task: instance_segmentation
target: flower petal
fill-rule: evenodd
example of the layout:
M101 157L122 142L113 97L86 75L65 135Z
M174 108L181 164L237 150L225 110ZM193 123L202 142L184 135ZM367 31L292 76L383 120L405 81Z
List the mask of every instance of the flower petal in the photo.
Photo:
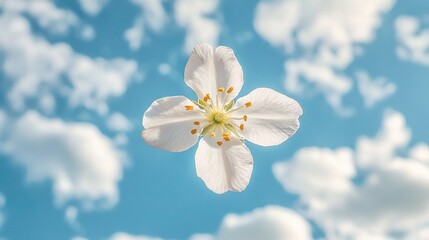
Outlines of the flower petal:
M248 140L256 144L264 146L270 146L277 145L285 141L295 133L299 127L299 116L301 116L303 112L301 106L295 100L273 90L268 88L257 88L249 94L237 100L233 110L238 108L242 108L232 113L232 117L238 119L244 119L232 121L238 126L242 126L239 132ZM248 107L242 107L247 105L251 105Z
M195 91L199 98L203 99L206 94L210 94L213 99L218 92L218 88L223 88L224 92L220 94L221 96L219 100L227 103L237 96L243 85L243 71L232 49L227 47L221 46L214 51L211 45L206 43L202 43L195 46L185 67L185 81L188 86ZM231 89L229 93L227 91Z
M243 191L248 185L253 169L253 158L250 151L243 142L232 136L230 141L223 141L222 145L218 145L215 138L205 137L200 140L195 157L197 174L204 182L209 189L218 194L222 194L229 190L232 191Z
M223 87L227 92L229 89L233 90L229 93L230 94L226 93L226 100L223 102L227 103L236 97L239 93L243 85L243 71L232 49L228 47L222 46L218 46L215 51L215 64L217 80L217 87L219 88Z
M186 150L193 146L197 141L203 125L205 118L203 114L197 110L186 110L185 106L192 106L196 109L198 108L194 103L185 97L181 96L173 96L159 99L153 102L144 115L142 123L145 129L142 133L142 137L147 144L154 147L173 152L178 152ZM198 121L198 125L194 122Z

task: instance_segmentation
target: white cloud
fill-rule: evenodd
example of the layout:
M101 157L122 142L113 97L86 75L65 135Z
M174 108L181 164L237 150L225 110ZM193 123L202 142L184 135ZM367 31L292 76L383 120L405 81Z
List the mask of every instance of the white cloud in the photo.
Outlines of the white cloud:
M7 121L7 115L0 107L0 139L2 139L2 135L4 132L4 128L6 127ZM1 151L1 146L0 149Z
M75 237L74 237L70 240L88 240L88 239L83 237L77 236Z
M375 37L375 31L381 24L381 16L392 8L395 0L330 0L326 1L316 0L263 0L257 6L254 24L255 30L266 40L273 45L283 47L285 52L293 56L290 63L285 63L285 70L287 74L285 78L287 90L299 94L304 94L303 89L311 89L306 82L313 86L325 96L330 104L341 113L343 110L341 98L351 90L351 80L344 76L343 72L350 64L358 53L357 49L364 44L371 42ZM303 52L300 57L296 56L298 52Z
M401 114L391 111L386 111L384 120L381 129L375 137L371 137L363 136L359 137L356 146L356 150L357 164L364 167L383 165L390 161L394 156L396 150L405 148L411 139L411 130L406 125L405 118Z
M213 17L209 17L217 12L219 4L219 0L208 0L204 1L194 0L179 0L175 1L174 10L175 18L178 25L187 30L184 49L186 52L190 52L195 45L201 42L206 42L212 45L217 45L221 27L219 21Z
M332 68L323 64L319 64L314 62L310 62L306 60L291 60L286 62L285 63L286 74L285 81L285 88L292 92L303 95L309 91L309 86L315 86L316 90L324 94L328 102L343 115L349 115L352 110L342 107L342 98L352 87L351 80L347 77L338 73ZM306 79L306 82L301 80Z
M110 139L102 134L94 125L87 123L70 123L57 119L48 119L35 112L31 111L26 113L14 122L5 141L3 151L10 156L15 163L25 168L28 182L40 182L48 180L52 181L56 205L61 206L71 200L78 200L84 209L111 207L116 204L119 198L118 182L122 179L122 172L126 159L125 154L116 148Z
M96 16L108 2L108 0L79 0L79 3L81 7L87 14L92 16Z
M214 236L209 234L196 234L192 235L189 239L190 240L216 240Z
M371 79L367 72L360 71L356 74L358 86L358 89L364 100L365 105L367 108L371 108L377 103L392 95L396 92L396 84L389 82L384 78L377 78Z
M127 233L121 232L119 232L114 234L108 239L111 240L161 240L161 238L145 236L141 235L132 235Z
M130 0L133 4L138 6L141 12L134 22L133 26L125 31L124 38L128 41L129 47L133 50L138 50L140 47L144 38L144 34L146 29L150 29L151 31L159 33L164 27L167 22L167 15L162 4L162 0Z
M396 36L398 41L398 45L396 51L399 58L403 60L409 61L423 65L429 66L429 28L423 28L417 18L410 16L400 16L396 19L395 26L396 32Z
M0 7L5 13L14 15L18 14L23 13L27 14L36 20L39 25L43 28L56 33L63 34L69 31L71 27L79 26L81 23L78 17L71 11L58 8L51 0L35 0L31 1L23 0L0 0Z
M94 39L96 35L96 33L93 27L89 25L83 25L81 29L80 36L82 40L86 41L90 41Z
M230 214L226 215L223 220L218 233L214 236L198 234L191 237L192 240L207 240L211 239L215 240L258 240L262 239L271 240L297 239L302 240L312 239L310 226L305 219L298 214L291 210L280 206L267 206L262 208L256 209L249 213L246 213L242 215Z
M107 120L107 126L110 130L118 132L127 132L131 130L133 126L132 127L132 123L128 120L129 119L122 114L123 113L116 112L112 114L111 114Z
M26 102L36 99L42 93L53 95L55 93L69 98L69 104L73 107L82 106L97 111L101 114L106 114L108 110L107 101L110 97L117 97L123 95L129 83L137 70L137 65L135 61L118 58L110 60L99 58L93 59L74 51L68 44L62 43L52 44L42 38L32 34L29 22L21 16L2 15L0 19L0 27L2 31L0 38L0 52L4 54L3 71L10 81L11 86L7 96L10 103L15 110L21 110L25 108ZM42 108L46 107L42 100Z
M79 212L77 208L75 207L70 206L66 208L65 213L65 219L67 223L71 226L75 228L78 228L79 226L78 220L77 220Z
M118 146L122 146L127 144L128 142L128 137L125 132L128 132L132 130L133 126L129 119L122 114L118 112L114 112L116 113L111 114L107 120L106 125L110 130L115 132L117 133L115 137L114 136L114 141Z
M2 212L3 209L6 203L6 199L2 193L0 193L0 228L3 224L4 220L4 216Z
M273 165L273 171L276 177L286 190L295 193L299 196L302 209L308 217L315 221L326 233L328 239L403 239L407 236L411 237L418 233L423 237L425 227L429 220L429 146L423 143L411 148L406 148L410 140L410 132L405 123L404 117L398 112L388 111L385 115L382 128L374 138L362 137L358 139L356 149L345 148L333 149L326 149L315 147L304 148L298 151L291 160ZM360 180L355 182L357 175Z
M170 74L172 70L170 65L167 63L162 63L158 66L158 70L159 74L163 75L165 76Z

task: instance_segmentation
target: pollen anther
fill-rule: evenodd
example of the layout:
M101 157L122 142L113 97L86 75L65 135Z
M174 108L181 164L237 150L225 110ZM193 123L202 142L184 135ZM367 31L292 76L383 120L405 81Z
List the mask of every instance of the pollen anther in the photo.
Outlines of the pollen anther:
M220 87L222 88L218 88L218 92L221 93L225 92L224 91L224 88Z
M210 134L210 138L214 138L215 136L215 132L211 132Z
M196 125L200 125L200 122L198 121L196 121L192 124Z
M187 111L194 110L194 106L186 105L185 108Z
M230 87L227 91L228 95L229 94L235 89L232 87Z
M245 105L245 107L249 107L252 106L251 102L246 102Z
M210 99L210 95L209 94L205 94L204 98L203 99L204 102L206 102Z
M225 141L230 141L231 139L230 138L230 134L226 132L225 131L222 135L222 137L223 137Z
M222 141L218 141L217 144L219 146L221 146L223 144Z
M243 118L244 121L247 121L248 117L247 115L244 115Z
M244 129L244 124L240 124L240 126L239 127L242 132Z
M191 132L193 135L197 133L197 129L192 129Z

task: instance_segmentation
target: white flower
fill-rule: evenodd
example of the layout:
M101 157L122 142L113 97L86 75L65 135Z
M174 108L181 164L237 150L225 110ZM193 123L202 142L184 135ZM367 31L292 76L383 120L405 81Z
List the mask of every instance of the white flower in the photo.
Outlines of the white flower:
M154 147L174 152L184 151L196 144L200 136L202 136L195 157L197 174L205 183L207 187L216 193L220 194L229 190L234 191L243 191L249 183L253 168L253 158L250 151L244 143L244 139L262 146L270 146L277 145L285 141L296 132L299 127L298 117L302 114L302 109L296 101L271 89L265 88L259 88L253 91L248 95L238 99L234 104L233 100L241 90L243 83L243 71L231 48L220 46L214 50L209 44L203 43L194 47L185 69L185 83L194 90L199 100L194 102L182 96L166 97L154 101L144 115L142 137L147 144Z

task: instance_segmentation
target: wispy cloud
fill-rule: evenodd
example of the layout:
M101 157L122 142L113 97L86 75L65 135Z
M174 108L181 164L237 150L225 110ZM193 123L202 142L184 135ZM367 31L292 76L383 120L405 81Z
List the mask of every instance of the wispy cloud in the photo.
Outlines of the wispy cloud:
M369 108L373 107L377 103L385 99L390 96L396 92L396 84L389 82L384 78L371 78L367 72L363 71L356 72L356 75L359 92L363 98L366 107Z
M145 36L145 31L150 30L158 33L162 31L168 20L167 15L161 0L130 0L132 3L140 8L140 14L135 20L133 26L128 29L124 33L124 37L128 42L130 49L134 50L138 50L140 48Z
M403 60L412 62L420 64L425 66L429 66L429 28L423 28L418 18L411 16L400 16L396 19L395 26L396 32L396 36L398 41L398 45L396 51L398 57Z

